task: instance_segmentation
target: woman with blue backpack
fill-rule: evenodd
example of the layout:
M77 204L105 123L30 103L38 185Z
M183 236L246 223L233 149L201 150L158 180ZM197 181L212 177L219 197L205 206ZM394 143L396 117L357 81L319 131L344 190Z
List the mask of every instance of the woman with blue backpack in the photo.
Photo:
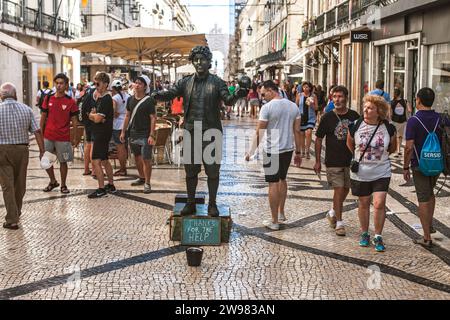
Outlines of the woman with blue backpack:
M432 109L435 98L435 94L433 90L429 88L423 88L418 91L416 99L417 111L415 116L411 117L408 121L406 129L406 142L404 160L404 180L410 181L410 169L412 169L414 183L419 204L418 209L418 214L421 222L424 235L421 239L414 240L414 243L427 247L432 247L432 242L431 233L433 233L432 223L434 214L436 201L434 191L438 179L440 175L444 170L444 156L442 150L442 126L450 126L449 120L442 117Z

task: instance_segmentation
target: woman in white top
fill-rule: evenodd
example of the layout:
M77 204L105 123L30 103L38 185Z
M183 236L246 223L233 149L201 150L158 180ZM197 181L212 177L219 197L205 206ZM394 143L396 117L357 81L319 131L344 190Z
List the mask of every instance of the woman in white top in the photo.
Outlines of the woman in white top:
M396 151L397 140L394 126L387 121L390 106L386 102L383 97L371 95L367 95L363 101L364 105L364 114L363 118L356 122L350 130L350 135L347 136L347 145L354 155L354 159L359 162L359 168L352 163L351 174L351 182L352 194L359 197L359 203L358 214L360 222L361 231L360 246L365 247L370 246L369 223L371 198L373 194L375 235L373 242L376 252L384 252L385 248L383 240L381 236L385 221L386 216L385 207L387 194L391 178L391 163L388 155Z
M301 123L301 147L302 157L307 157L305 158L310 159L310 152L312 137L312 132L316 124L316 112L318 109L318 101L317 97L313 94L313 85L309 82L303 82L301 86L298 87L298 94L296 99L296 103L299 107L302 116Z
M114 173L114 176L127 176L126 164L127 154L126 145L120 141L120 136L124 122L126 114L126 106L129 96L127 93L122 90L122 85L121 80L114 80L111 86L112 88L113 103L114 109L113 132L112 138L117 147L117 154L120 165L120 169Z

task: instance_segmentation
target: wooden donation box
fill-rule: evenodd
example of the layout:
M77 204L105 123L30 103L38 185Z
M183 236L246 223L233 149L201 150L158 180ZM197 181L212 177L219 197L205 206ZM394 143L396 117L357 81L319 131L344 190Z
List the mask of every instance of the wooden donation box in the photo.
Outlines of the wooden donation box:
M218 206L219 212L219 217L210 217L207 212L208 206L205 202L205 197L196 197L196 214L188 216L181 216L181 212L186 202L186 196L182 195L177 195L174 210L170 218L170 240L175 241L181 241L181 245L218 245L229 242L232 223L230 208L225 206Z

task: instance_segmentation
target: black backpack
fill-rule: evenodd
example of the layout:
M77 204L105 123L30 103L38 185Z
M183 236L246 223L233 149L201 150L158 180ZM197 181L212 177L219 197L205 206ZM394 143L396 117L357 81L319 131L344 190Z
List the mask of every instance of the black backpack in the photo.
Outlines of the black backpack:
M38 106L41 111L43 111L42 106L43 108L44 101L46 101L47 106L48 106L50 99L50 97L54 95L55 93L51 91L49 91L46 95L41 89L41 95L37 106ZM48 108L47 109L48 111Z
M39 90L41 94L40 95L38 103L36 105L38 108L42 110L42 106L44 101L46 97L51 97L49 96L53 95L53 94L51 90L47 93L44 92L46 91L41 89Z
M79 118L80 122L86 125L90 123L89 117L90 111L91 113L92 108L94 108L96 103L93 97L93 94L95 90L95 88L91 88L86 91L86 92L81 99L81 101L79 106L81 113L80 111Z

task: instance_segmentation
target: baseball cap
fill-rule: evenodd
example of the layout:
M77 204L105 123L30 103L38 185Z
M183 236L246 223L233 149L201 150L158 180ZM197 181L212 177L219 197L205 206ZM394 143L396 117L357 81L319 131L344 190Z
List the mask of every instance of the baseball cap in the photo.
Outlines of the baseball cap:
M140 75L142 76L138 76L137 79L138 79L146 84L146 94L150 93L150 84L151 82L148 76L144 75Z
M122 83L121 80L115 80L111 83L111 87L117 88L118 87L122 87Z

